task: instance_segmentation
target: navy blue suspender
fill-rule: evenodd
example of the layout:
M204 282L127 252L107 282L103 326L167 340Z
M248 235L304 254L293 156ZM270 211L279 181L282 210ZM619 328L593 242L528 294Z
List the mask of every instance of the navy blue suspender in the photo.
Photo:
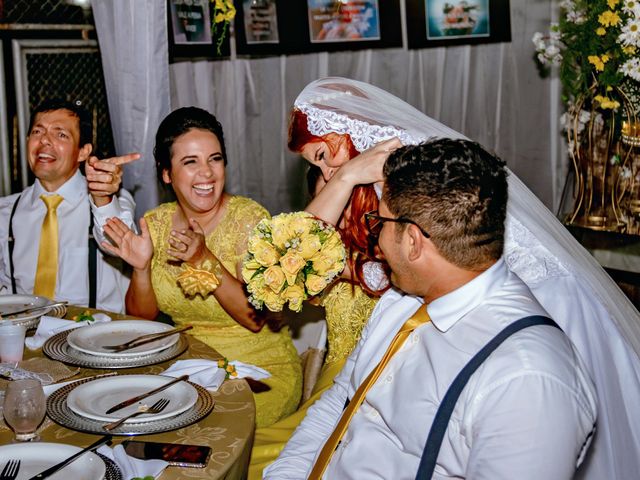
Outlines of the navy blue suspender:
M451 416L457 401L460 395L471 376L490 354L511 335L525 328L537 325L546 325L561 328L552 320L543 316L529 316L514 322L505 328L474 356L460 372L449 387L438 409L430 430L422 455L417 474L415 480L427 480L431 479L434 471L438 454Z

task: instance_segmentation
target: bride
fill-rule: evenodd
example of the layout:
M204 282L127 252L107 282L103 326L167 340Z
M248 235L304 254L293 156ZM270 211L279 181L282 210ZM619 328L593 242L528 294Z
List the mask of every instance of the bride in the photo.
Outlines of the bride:
M511 171L509 177L509 195L504 256L509 268L525 282L542 305L571 339L583 358L597 387L599 407L597 431L587 458L577 473L576 478L594 479L635 478L640 466L640 314L588 252L580 245L553 215ZM372 182L381 178L374 173L380 170L381 162L378 150L394 143L380 143L395 136L403 144L416 144L432 138L465 138L461 134L437 122L386 91L365 83L343 78L331 77L311 82L295 100L295 107L307 116L308 129L313 135L322 136L332 133L349 135L358 151L367 153L349 161L343 168L336 164L318 165L333 177L307 210L329 220L344 208L345 191L360 183Z

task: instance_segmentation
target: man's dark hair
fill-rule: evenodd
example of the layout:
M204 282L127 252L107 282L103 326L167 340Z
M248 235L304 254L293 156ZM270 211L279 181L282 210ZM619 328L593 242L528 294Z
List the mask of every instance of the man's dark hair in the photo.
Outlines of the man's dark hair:
M199 129L208 131L214 134L217 138L221 147L221 152L225 166L227 163L227 157L222 126L215 116L203 109L196 107L184 107L175 110L165 117L159 126L156 135L154 151L154 155L156 163L156 171L159 182L164 185L162 175L164 170L171 171L171 165L172 147L175 140L182 135L193 129Z
M41 113L50 112L56 110L66 110L72 113L79 121L79 132L80 134L78 147L82 147L87 144L93 144L93 128L90 114L86 109L79 104L61 99L49 99L42 102L31 114L28 131L30 133L33 127L37 114Z
M438 139L415 146L408 146L395 150L389 157L384 166L385 187L383 198L389 209L396 216L413 220L429 234L432 241L442 256L451 263L469 270L482 270L496 261L502 254L504 243L504 227L508 195L505 162L484 150L479 144L466 140ZM398 224L396 228L406 228L406 224Z

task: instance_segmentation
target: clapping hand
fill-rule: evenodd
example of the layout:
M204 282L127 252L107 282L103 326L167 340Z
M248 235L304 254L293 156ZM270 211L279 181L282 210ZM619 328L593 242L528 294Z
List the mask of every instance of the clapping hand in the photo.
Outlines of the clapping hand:
M111 197L119 190L122 178L122 169L121 165L134 161L140 158L140 154L136 153L131 153L126 155L100 160L96 156L91 156L87 161L85 168L85 174L87 179L89 191L96 206L100 207L106 205L111 202Z
M111 242L102 242L102 247L108 252L121 258L128 263L135 269L140 270L145 270L149 268L154 250L153 245L147 224L144 218L140 218L140 228L141 234L137 235L123 222L119 219L114 217L108 220L104 226L104 232L110 238Z
M189 228L180 230L172 230L169 239L169 247L167 252L170 256L194 266L198 266L206 259L214 256L207 246L203 229L195 219L189 218Z

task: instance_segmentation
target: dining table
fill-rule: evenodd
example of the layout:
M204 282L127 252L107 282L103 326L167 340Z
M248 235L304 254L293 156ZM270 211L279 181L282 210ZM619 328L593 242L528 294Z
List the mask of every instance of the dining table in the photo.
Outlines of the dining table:
M211 447L212 453L207 465L203 468L168 466L158 479L169 480L187 478L226 479L233 480L246 478L255 427L255 406L252 392L247 382L242 379L227 379L216 391L211 393L215 403L212 413L195 423L175 430L148 435L122 436L114 436L112 447L128 439L141 441L195 445L205 445ZM224 358L217 351L188 334L181 334L186 336L188 344L186 351L177 357L162 363L141 367L116 370L118 374L160 374L177 360L192 359L203 359L218 360ZM41 441L68 444L80 447L86 447L98 439L99 435L72 430L45 417L38 431ZM64 318L70 319L87 310L91 313L106 313L114 321L135 318L130 316L73 306L69 306ZM77 374L63 381L79 379L114 372L108 369L98 369L80 368ZM0 445L9 443L14 435L4 422L0 419ZM32 351L25 347L23 361L46 357L42 349ZM68 366L75 371L78 367ZM33 329L27 335L34 334Z

